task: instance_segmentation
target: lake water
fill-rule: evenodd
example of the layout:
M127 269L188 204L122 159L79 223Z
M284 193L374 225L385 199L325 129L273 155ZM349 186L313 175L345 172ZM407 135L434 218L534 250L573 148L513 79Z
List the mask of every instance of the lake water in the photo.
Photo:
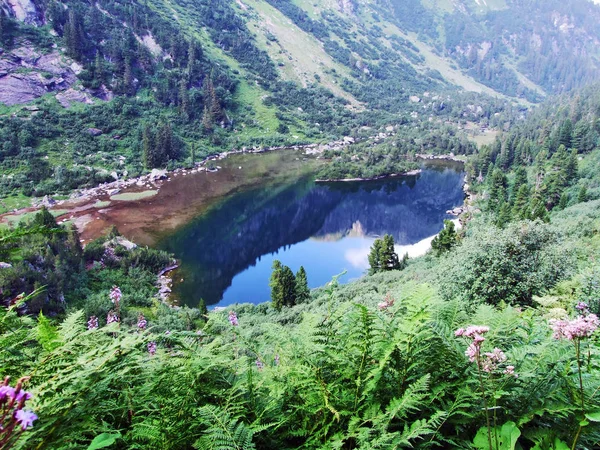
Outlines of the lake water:
M325 285L334 275L347 271L340 281L345 282L361 277L368 268L367 256L374 240L385 234L393 234L399 254L419 255L426 251L432 238L442 229L447 210L463 203L463 174L461 165L424 166L422 174L367 182L316 183L310 178L302 178L287 184L271 184L231 195L160 242L160 247L174 254L182 262L178 277L184 281L176 283L174 291L177 298L186 299L189 306L196 306L201 297L211 306L225 306L239 302L261 303L270 300L269 280L273 262L276 258L296 272L303 265L311 288Z

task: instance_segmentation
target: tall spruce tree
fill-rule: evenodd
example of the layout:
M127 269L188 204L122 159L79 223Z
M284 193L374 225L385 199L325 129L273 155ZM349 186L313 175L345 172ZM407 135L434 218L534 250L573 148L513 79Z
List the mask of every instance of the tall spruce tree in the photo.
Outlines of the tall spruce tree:
M273 308L277 310L281 310L284 305L284 295L282 283L282 263L278 260L274 260L272 266L272 271L269 285L271 289L271 300Z
M455 230L455 223L449 220L444 220L444 229L432 240L431 246L437 256L439 256L444 253L450 250L457 244L458 240L457 234Z
M295 279L295 294L297 303L303 303L307 301L310 297L310 290L308 284L306 272L303 266L301 266L296 274Z

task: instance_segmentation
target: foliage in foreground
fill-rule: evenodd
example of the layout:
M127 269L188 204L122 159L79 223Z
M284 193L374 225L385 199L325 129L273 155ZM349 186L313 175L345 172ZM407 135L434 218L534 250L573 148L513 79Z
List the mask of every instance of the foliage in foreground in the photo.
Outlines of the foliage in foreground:
M374 282L336 289L333 284L312 302L296 324L281 325L282 315L266 305L210 314L205 328L158 333L158 329L131 328L117 323L87 330L82 312L72 314L56 328L46 320L17 316L14 309L0 311L1 376L32 376L26 388L34 394L30 406L39 417L34 428L24 433L16 448L62 448L84 447L101 434L114 437L119 448L401 448L415 446L422 448L468 447L486 437L485 401L494 401L491 413L500 433L517 430L518 443L526 448L548 449L558 441L571 443L582 420L579 375L588 419L577 437L582 446L592 447L600 441L596 410L600 410L597 337L581 341L587 357L576 360L571 341L553 339L547 314L557 315L556 309L495 308L484 304L470 313L460 301L442 301L429 286L389 284L392 273L385 273ZM454 331L476 323L490 327L480 348L481 356L497 347L506 355L496 371L487 373L483 396L477 365L468 360L472 355ZM390 288L384 304L376 304L384 297L372 288L386 285ZM493 448L515 448L504 444Z

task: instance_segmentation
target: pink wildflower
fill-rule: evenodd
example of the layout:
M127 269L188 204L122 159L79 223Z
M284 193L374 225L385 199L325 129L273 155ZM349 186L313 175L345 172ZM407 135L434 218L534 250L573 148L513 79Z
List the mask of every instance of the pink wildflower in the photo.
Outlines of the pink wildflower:
M580 311L583 314L585 314L589 312L589 306L587 303L583 302L578 302L577 306L576 304L576 309Z
M122 297L122 293L119 287L115 286L114 285L110 293L110 298L113 303L114 304L118 306L120 302Z
M465 354L469 359L470 362L475 362L477 359L479 355L480 349L480 347L474 343L471 343L465 352Z
M95 316L91 316L87 323L88 330L97 329L99 325L98 324L98 318Z
M237 316L235 312L234 311L230 311L229 314L228 319L232 326L237 326L239 325Z
M580 339L590 337L600 324L598 317L594 314L590 314L586 316L579 316L571 320L566 319L564 320L558 320L554 319L549 322L554 332L553 337L556 339L565 339L569 340Z
M384 311L382 310L386 310L388 307L388 303L384 301L379 303L378 304L378 309Z
M264 365L260 359L257 359L256 361L256 365L258 369L258 370L262 370L264 367Z
M465 329L463 328L459 328L459 329L455 331L455 336L458 337L463 336L465 332Z
M511 365L508 366L507 365L503 373L510 376L514 376L516 379L518 376L514 371L515 367Z
M147 348L150 355L155 355L157 348L156 342L153 341L148 343Z
M118 323L119 321L120 320L118 315L112 310L108 312L107 319L107 324L114 323Z
M140 313L138 317L138 321L137 325L140 330L145 330L147 326L147 321L144 316L144 315Z

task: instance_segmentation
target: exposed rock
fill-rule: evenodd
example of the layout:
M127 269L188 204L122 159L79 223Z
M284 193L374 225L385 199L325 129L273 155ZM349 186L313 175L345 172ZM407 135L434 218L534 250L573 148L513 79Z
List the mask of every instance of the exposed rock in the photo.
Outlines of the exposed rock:
M78 103L93 104L91 97L85 92L80 91L70 88L63 92L59 92L55 97L64 108L70 108L74 103Z
M159 180L168 178L166 170L154 169L150 173L149 177L151 181Z
M4 262L0 262L0 269L12 268L13 266L11 264Z
M48 54L41 54L28 45L24 45L8 53L2 54L0 58L0 102L10 106L29 102L49 92L67 90L76 80L76 75L62 58L58 52L54 51Z
M422 100L417 96L414 96L414 95L409 97L409 101L413 103L418 103Z
M44 196L40 204L47 207L51 207L57 204L57 203L54 199L47 195L45 196Z
M89 134L95 137L103 134L103 131L99 129L95 128L88 128L87 131Z
M32 25L43 25L43 16L37 9L33 1L29 0L0 0L0 6L9 13L9 15L24 23Z
M137 246L137 245L122 236L116 236L116 237L104 243L104 247L115 247L118 245L125 247L128 250L132 250L138 247Z

